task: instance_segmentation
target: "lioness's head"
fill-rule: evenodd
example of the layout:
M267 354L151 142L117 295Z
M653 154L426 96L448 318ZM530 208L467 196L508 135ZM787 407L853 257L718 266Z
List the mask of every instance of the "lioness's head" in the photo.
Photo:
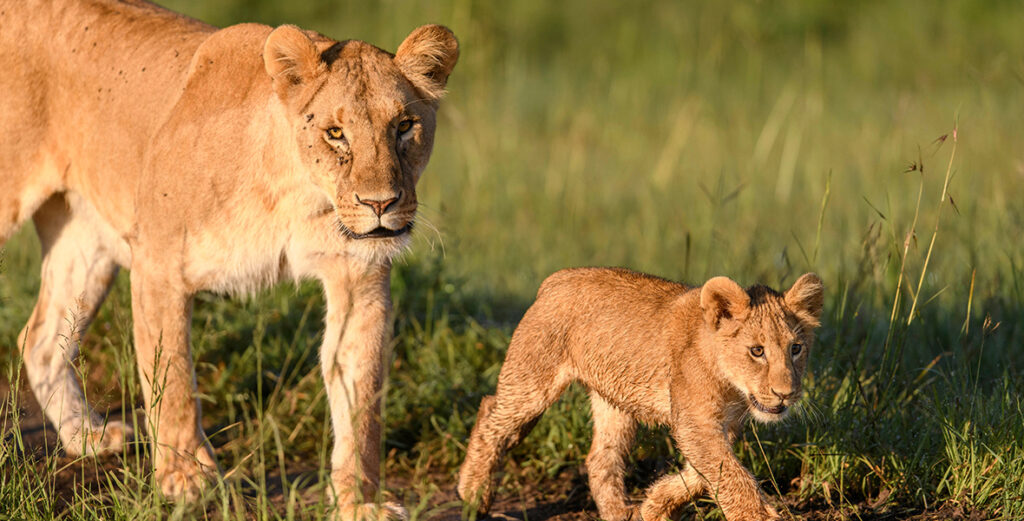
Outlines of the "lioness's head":
M337 42L287 25L276 28L267 38L264 48L264 65L276 92L289 116L301 167L332 203L340 233L374 251L395 254L406 241L417 210L416 184L429 159L434 139L436 110L460 51L452 31L436 24L419 27L406 38L394 55L361 41Z
M764 422L776 421L784 417L792 405L798 401L802 391L802 378L814 339L813 330L818 326L823 304L823 288L821 280L813 273L802 275L784 295L760 285L743 290L737 283L726 277L713 277L701 289L700 301L706 327L711 331L719 369L728 381L746 396L752 417Z

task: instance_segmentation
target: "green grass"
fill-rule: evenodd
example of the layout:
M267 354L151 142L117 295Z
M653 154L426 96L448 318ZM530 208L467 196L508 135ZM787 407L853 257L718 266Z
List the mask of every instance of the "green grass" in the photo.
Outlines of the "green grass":
M480 398L493 390L509 335L543 278L560 267L619 264L692 283L723 273L745 284L785 285L813 269L827 282L826 312L806 381L805 415L779 426L749 428L736 447L755 474L796 498L856 513L871 503L909 509L960 507L1004 519L1024 518L1024 325L1024 161L1019 143L1024 135L1024 7L1014 2L635 2L628 7L580 0L487 3L455 0L368 3L176 0L169 6L220 26L237 22L296 23L336 37L366 39L392 51L414 26L432 21L449 25L459 37L463 51L443 105L435 154L419 188L423 216L440 231L421 227L412 251L398 262L393 279L397 304L395 354L385 413L388 476L404 484L390 491L423 519L450 490ZM238 302L202 294L196 305L193 336L207 428L228 478L207 510L212 517L273 519L312 518L323 509L322 472L329 444L316 354L323 302L315 285L281 288ZM188 518L204 512L164 506L153 494L143 446L132 446L122 465L100 471L109 484L59 500L54 472L68 461L20 452L16 427L0 447L0 519L125 519L150 512ZM576 388L552 408L512 458L502 482L507 497L526 484L578 472L590 440L585 396ZM93 397L130 408L139 403L131 353L128 283L123 275L86 342L83 372L109 384ZM6 244L0 278L0 360L6 376L17 379L16 335L31 310L38 282L38 247L28 228ZM674 455L661 430L649 430L634 453L634 486L643 486ZM706 502L693 514L718 516ZM276 475L290 476L283 490L276 489Z

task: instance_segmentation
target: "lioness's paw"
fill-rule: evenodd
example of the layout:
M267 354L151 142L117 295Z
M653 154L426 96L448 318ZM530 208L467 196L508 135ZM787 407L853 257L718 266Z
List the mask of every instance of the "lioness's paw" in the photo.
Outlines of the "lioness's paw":
M183 469L176 469L157 474L157 480L164 496L175 500L189 502L195 501L200 495L202 491L207 485L208 479L204 473L187 471Z
M216 472L215 468L210 466L201 464L196 460L188 461L182 458L172 464L156 470L155 477L164 496L179 501L190 502L195 501L214 479Z
M111 421L104 425L92 427L85 427L77 432L64 442L64 448L66 453L71 456L97 456L105 454L121 452L126 442L130 440L133 434L133 429L123 422L117 421Z
M96 455L103 454L121 452L125 444L133 437L134 431L129 425L119 421L110 421L101 430L90 432L92 444L88 445L94 449Z
M387 515L386 519L397 521L407 521L409 517L408 511L400 504L393 502L387 502L382 505L381 512Z
M361 503L353 505L344 506L340 505L336 509L334 517L336 521L407 521L409 517L408 513L404 507L397 503L391 502L386 502L382 504L368 503Z

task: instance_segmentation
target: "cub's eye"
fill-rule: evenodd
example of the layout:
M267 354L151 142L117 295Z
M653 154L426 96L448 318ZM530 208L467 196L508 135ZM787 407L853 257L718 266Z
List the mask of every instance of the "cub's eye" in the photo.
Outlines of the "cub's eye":
M751 356L758 358L762 357L764 354L764 348L761 346L754 346L749 349Z
M412 120L407 119L400 122L397 127L397 131L399 135L405 134L407 132L411 129L414 123Z
M338 127L331 127L326 130L326 135L328 139L335 140L339 140L344 139L344 133L342 129Z
M791 347L791 352L792 356L796 356L800 354L801 353L803 348L802 344L798 343L794 343Z

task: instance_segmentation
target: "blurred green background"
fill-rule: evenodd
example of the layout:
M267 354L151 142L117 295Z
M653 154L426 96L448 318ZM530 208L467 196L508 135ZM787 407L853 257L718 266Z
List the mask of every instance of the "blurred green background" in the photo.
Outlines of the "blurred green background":
M959 122L961 138L952 193L963 215L946 232L935 288L950 285L964 293L972 269L978 267L985 296L997 292L1021 251L1005 241L1023 234L1024 158L1021 154L1024 8L1017 2L590 2L274 2L177 2L168 6L221 26L247 19L270 24L295 23L335 37L365 39L392 51L416 25L433 22L449 25L460 39L462 53L443 105L439 139L430 168L420 187L424 216L441 230L439 235L423 229L414 256L444 246L445 262L475 290L529 298L543 277L561 267L580 265L623 265L697 282L716 274L730 274L746 282L777 282L797 270L817 269L835 289L860 259L862 234L880 217L871 204L904 229L913 213L919 178L901 174L923 147L927 175L940 176L945 165L931 157L930 143ZM825 216L818 259L805 259L799 248L813 249L819 210L830 171L833 195ZM932 184L924 201L932 208L942 184Z
M164 5L219 26L241 22L294 23L339 39L361 38L393 51L412 28L425 23L445 23L460 39L461 55L442 106L435 152L419 188L421 222L411 251L395 263L396 355L387 401L388 470L402 484L392 488L419 517L429 517L451 494L454 472L481 396L492 392L509 335L544 277L560 268L587 265L625 266L693 283L724 273L743 284L789 285L805 270L820 273L827 286L826 313L810 368L804 417L773 428L755 427L736 447L747 465L793 500L794 510L824 503L851 511L956 507L1007 520L1024 516L1024 455L1021 404L1024 349L1024 3L1008 1L601 2L577 0L316 2L174 0ZM194 331L207 423L222 462L250 482L323 454L326 439L316 357L322 302L315 284L281 288L238 303L200 295ZM553 409L512 458L500 483L505 494L568 473L577 480L590 438L585 394L575 389ZM11 346L34 301L38 255L30 230L8 242L0 279L0 345ZM94 330L86 361L102 367L114 353L130 367L111 376L131 398L128 291L122 279ZM635 493L674 456L661 431L650 430L634 454ZM28 490L46 474L28 472L0 492ZM125 485L117 494L145 503L149 489ZM272 501L255 506L257 516L288 516ZM289 436L275 438L267 417ZM706 504L698 515L718 515Z

